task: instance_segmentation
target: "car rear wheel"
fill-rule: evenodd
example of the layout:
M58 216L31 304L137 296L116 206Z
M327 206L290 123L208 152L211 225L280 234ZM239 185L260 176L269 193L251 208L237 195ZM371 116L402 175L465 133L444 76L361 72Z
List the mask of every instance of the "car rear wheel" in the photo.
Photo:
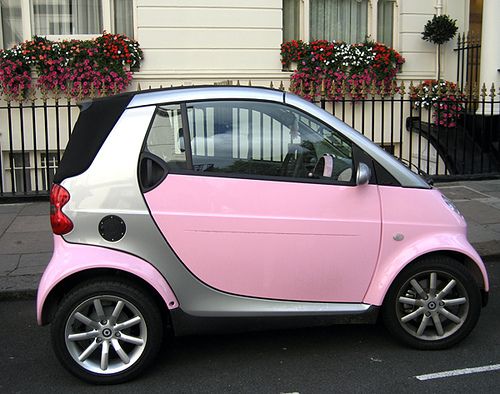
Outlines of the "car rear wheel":
M63 300L52 324L51 335L55 352L62 365L78 377L91 383L104 384L120 383L131 379L136 376L148 366L156 355L162 341L162 318L158 307L152 298L141 289L131 283L113 280L88 281L69 293Z
M396 278L386 297L383 308L383 316L386 327L396 338L413 347L420 349L443 349L454 345L466 337L476 325L480 314L481 304L481 298L480 291L474 279L467 269L455 260L447 258L428 258L407 268Z

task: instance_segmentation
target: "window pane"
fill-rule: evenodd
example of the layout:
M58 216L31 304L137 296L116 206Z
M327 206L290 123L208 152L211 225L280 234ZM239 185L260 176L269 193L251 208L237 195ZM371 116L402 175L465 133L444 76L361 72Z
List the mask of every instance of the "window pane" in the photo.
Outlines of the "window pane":
M30 158L29 153L24 152L24 156L22 153L12 153L11 156L13 167L10 171L14 171L14 185L12 185L13 191L19 192L23 192L32 191L31 180Z
M190 128L194 170L202 172L221 173L298 178L324 178L324 156L328 155L331 172L326 176L335 181L350 182L352 177L352 153L351 144L335 132L324 126L308 116L290 108L277 104L254 102L227 101L199 103L188 106L188 116Z
M283 0L283 42L290 41L295 39L299 39L300 13L300 5L299 0Z
M114 33L120 34L124 34L132 39L134 37L133 14L133 0L113 0L114 26Z
M34 34L45 35L84 34L97 34L102 33L102 13L101 0L31 0L32 21Z
M157 108L154 120L148 135L146 145L146 150L165 161L170 169L177 168L186 168L186 160L183 137L182 128L181 113L180 106L176 105L170 106L162 106Z
M361 42L365 40L367 33L367 22L368 0L310 0L310 32L311 40L322 39L333 41L344 41L348 43L352 43Z
M393 46L393 22L394 6L395 0L378 0L378 16L377 37L377 41L385 44L391 47Z
M21 3L17 0L0 0L0 13L2 29L0 33L2 39L1 42L2 48L7 49L22 41L22 33L21 10Z
M46 153L40 153L40 167L38 168L41 173L42 186L42 190L49 190L50 186L53 182L54 175L57 169L57 152L49 152L48 157L48 171L47 168L47 158Z

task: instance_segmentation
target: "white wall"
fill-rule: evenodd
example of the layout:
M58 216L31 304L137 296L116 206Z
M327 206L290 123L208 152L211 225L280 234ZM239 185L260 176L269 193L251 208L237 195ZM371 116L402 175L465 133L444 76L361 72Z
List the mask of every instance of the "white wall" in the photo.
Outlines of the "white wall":
M135 75L136 80L154 83L161 80L174 82L184 80L192 82L207 80L258 78L270 80L281 76L280 49L282 38L282 0L276 0L137 0L136 20L137 32L136 37L143 49L145 58L140 72Z
M136 0L136 37L144 51L145 57L140 72L135 74L135 79L142 87L199 83L227 80L251 80L256 84L289 79L288 74L282 72L279 53L282 40L282 0ZM396 9L396 49L407 59L399 79L427 79L436 77L436 45L422 40L421 35L425 24L436 12L437 0L399 0ZM468 0L442 0L443 12L458 20L459 32L465 31L468 24ZM453 50L456 44L456 39L442 46L442 78L454 80L456 76L456 64L457 54Z
M427 21L432 18L436 11L437 0L400 0L399 33L399 51L407 61L403 67L403 72L400 76L401 79L436 79L437 66L436 61L436 45L432 43L422 40L422 32ZM464 32L468 23L468 0L444 0L442 12L457 20L458 32ZM454 81L456 77L456 64L457 54L452 49L456 47L457 37L442 46L441 69L441 78Z

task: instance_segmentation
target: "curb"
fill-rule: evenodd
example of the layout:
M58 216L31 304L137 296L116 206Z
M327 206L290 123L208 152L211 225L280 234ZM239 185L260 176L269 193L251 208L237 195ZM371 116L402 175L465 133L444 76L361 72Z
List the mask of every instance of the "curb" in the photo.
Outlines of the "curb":
M471 243L471 244L483 260L491 260L500 257L500 240L494 240L490 241L482 242Z

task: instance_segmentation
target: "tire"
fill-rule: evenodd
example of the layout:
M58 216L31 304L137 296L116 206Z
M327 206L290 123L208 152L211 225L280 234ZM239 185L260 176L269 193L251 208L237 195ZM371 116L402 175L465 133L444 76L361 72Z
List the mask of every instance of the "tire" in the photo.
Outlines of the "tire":
M113 384L125 382L135 377L151 364L161 346L163 330L162 316L156 303L148 294L131 282L109 278L85 282L72 290L62 301L51 325L51 338L55 353L62 365L70 372L81 379L94 384Z
M433 350L449 348L464 339L475 326L479 318L481 307L481 299L480 290L470 272L458 262L450 258L444 257L431 257L422 260L404 269L395 280L386 296L382 310L383 318L386 327L397 339L414 348L425 350Z

